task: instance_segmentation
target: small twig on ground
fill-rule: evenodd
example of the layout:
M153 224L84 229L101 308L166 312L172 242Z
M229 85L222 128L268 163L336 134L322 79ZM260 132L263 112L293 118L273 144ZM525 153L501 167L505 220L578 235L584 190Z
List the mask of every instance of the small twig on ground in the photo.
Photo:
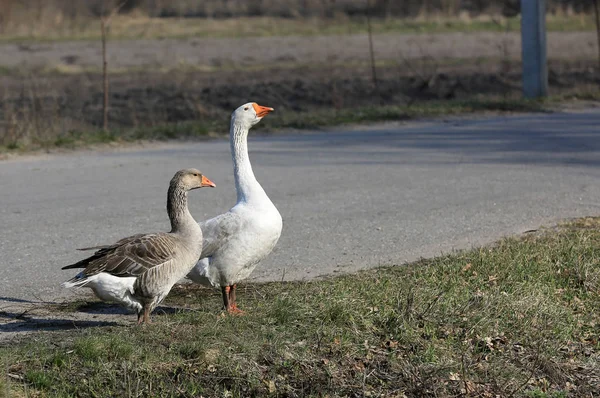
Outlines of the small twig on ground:
M508 398L510 398L520 391L528 384L535 374L540 362L541 350L541 343L542 342L538 341L536 346L536 350L534 358L534 360L530 373L527 379L513 390L509 395L508 393Z
M423 319L426 314L433 308L434 304L438 302L441 297L446 293L442 291L443 292L438 293L438 294L434 299L430 301L426 309L421 313L417 315L418 320L419 319Z
M404 308L402 308L402 304L400 302L400 295L398 295L397 300L398 311L403 313L403 316L405 320L411 320L413 316L414 310L413 308L414 304L414 293L412 289L410 289L407 293Z
M24 377L20 375L11 373L7 373L7 376L10 378L21 381L22 379L23 381Z

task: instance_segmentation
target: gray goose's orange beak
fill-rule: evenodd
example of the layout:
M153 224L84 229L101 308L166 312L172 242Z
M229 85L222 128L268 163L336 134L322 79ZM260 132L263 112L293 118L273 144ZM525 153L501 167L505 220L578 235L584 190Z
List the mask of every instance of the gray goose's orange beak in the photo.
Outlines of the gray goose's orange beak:
M201 187L216 187L216 185L209 179L203 175L202 174Z
M274 109L270 107L267 107L256 104L258 103L253 103L252 105L257 115L257 116L261 118L265 116L269 113L273 111L274 111Z

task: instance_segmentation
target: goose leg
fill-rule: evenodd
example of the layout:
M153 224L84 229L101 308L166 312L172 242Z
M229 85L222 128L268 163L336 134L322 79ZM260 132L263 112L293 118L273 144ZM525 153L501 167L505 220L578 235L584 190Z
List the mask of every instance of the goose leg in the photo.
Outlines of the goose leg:
M231 311L231 305L229 297L230 297L230 286L224 286L220 289L222 290L223 304L223 309L229 312Z
M230 284L230 288L229 299L231 304L231 308L233 309L237 309L236 298L236 289L237 285L235 284L231 285Z
M234 284L230 286L230 291L229 295L230 307L231 309L229 311L230 313L241 314L245 313L237 307L236 298L236 292L237 284Z
M144 304L143 309L143 311L139 312L138 315L138 325L144 323L152 323L149 316L150 312L150 305Z
M150 307L149 305L144 308L144 322L148 324L151 323L152 323L150 319Z

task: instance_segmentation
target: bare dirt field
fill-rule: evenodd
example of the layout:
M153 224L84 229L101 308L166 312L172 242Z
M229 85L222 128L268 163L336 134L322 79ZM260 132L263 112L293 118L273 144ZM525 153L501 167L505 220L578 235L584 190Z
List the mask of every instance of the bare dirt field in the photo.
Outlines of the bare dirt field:
M345 63L367 62L369 58L367 34L346 35L267 37L231 38L205 38L114 41L109 44L109 65L115 69L142 67L150 69L170 68L188 65L200 68L220 68L225 66L243 68L276 66L282 63L292 63L305 64L338 62ZM418 34L380 34L374 36L374 48L377 60L419 59L423 57L472 59L476 58L520 57L520 33L475 32L470 33ZM0 65L8 68L39 67L48 68L65 66L100 69L101 65L101 42L76 41L72 42L0 44ZM597 54L595 32L548 32L548 54L549 58L578 59L595 58Z

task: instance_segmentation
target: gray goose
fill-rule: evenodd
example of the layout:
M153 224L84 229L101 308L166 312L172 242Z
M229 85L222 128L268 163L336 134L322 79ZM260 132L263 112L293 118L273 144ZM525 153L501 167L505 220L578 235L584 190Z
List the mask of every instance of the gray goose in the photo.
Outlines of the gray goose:
M93 255L74 264L65 266L61 269L85 268L81 272L63 284L64 288L81 287L90 287L101 300L116 302L136 311L138 315L138 323L150 323L149 315L153 310L166 296L174 284L188 273L197 262L202 250L202 233L201 229L190 213L187 204L187 195L190 190L205 187L215 187L215 184L195 169L185 169L177 172L172 179L168 191L167 209L171 224L171 231L167 233L139 234L124 238L112 245L89 247L81 250L97 250Z

